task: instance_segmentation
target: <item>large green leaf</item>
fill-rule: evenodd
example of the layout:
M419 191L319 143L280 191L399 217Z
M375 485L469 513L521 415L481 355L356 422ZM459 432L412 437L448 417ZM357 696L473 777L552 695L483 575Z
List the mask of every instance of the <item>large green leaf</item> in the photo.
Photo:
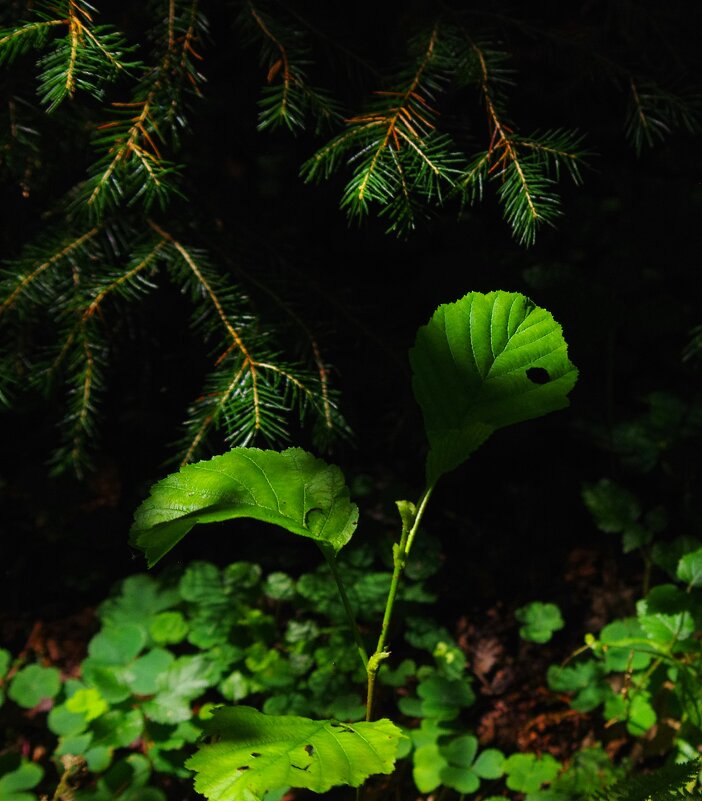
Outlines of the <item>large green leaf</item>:
M153 565L197 524L247 517L275 524L288 530L332 547L336 553L348 542L357 524L359 510L351 501L340 470L295 447L281 452L249 448L236 448L227 453L208 460L188 465L154 485L149 498L137 509L131 532L131 542L145 552L149 566Z
M521 294L498 291L485 294L474 292L454 303L440 306L427 325L419 329L415 345L410 352L414 394L421 407L431 448L427 461L427 476L431 485L443 474L458 466L498 428L540 416L568 405L567 397L577 378L577 370L569 360L561 328L548 311L538 307Z
M215 743L203 746L185 765L196 772L195 789L212 801L254 801L262 798L265 791L285 787L306 788L318 793L325 792L335 785L359 786L372 774L392 772L401 732L394 724L387 720L349 724L328 720L315 720L294 716L268 716L246 705L232 708L219 708L206 725L207 734L214 735Z

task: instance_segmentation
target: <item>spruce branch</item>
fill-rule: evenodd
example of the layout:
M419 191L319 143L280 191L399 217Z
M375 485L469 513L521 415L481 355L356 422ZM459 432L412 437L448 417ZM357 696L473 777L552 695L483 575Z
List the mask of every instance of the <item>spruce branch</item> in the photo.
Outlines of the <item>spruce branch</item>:
M575 132L558 129L534 134L529 137L516 133L504 116L505 99L501 89L508 81L501 54L476 42L464 31L470 54L463 62L462 79L466 81L473 77L477 81L486 110L490 142L488 149L477 156L457 182L464 202L472 203L482 198L484 185L491 178L500 182L497 192L505 218L518 242L527 246L534 243L537 228L543 224L552 224L561 214L560 199L554 188L563 167L577 185L582 182L580 164L585 154L581 146L582 137Z
M318 339L308 325L293 307L291 303L285 300L266 283L259 280L239 265L238 270L244 277L247 283L253 285L273 301L292 322L295 327L301 331L309 345L314 366L318 380L316 384L318 392L309 394L308 399L313 406L319 406L319 424L315 429L315 443L321 450L326 450L336 435L347 435L351 432L339 413L336 401L336 393L330 384L330 369L323 357Z
M309 48L303 32L279 21L257 3L247 2L239 20L250 37L257 40L261 48L261 61L266 73L266 81L259 104L259 130L285 127L292 133L304 129L309 118L313 118L317 131L339 120L340 116L338 105L329 92L309 83L304 67L311 62Z
M185 105L188 94L199 94L203 78L196 64L202 58L196 48L196 44L207 29L206 19L200 14L198 0L168 0L168 15L166 23L157 26L157 64L144 75L136 87L130 102L112 102L113 117L96 127L93 144L99 155L89 170L89 178L80 186L73 203L73 209L79 211L85 208L93 218L100 219L109 211L141 201L147 211L155 202L163 209L174 194L180 194L176 182L180 172L179 167L160 152L169 135L172 145L178 145L180 127L186 126Z
M689 94L676 94L651 81L639 80L630 75L629 79L630 99L626 122L626 135L639 156L646 147L653 147L658 142L664 141L675 129L695 133L700 130L700 110L701 100L699 95Z
M364 217L373 202L385 207L382 212L390 218L389 230L402 234L415 227L419 209L427 203L441 204L443 188L451 188L463 164L463 156L456 152L449 136L436 131L437 110L431 104L443 89L450 55L447 51L448 37L444 37L442 27L437 22L429 31L415 41L416 58L412 68L401 73L390 88L376 91L367 110L347 120L347 128L315 153L300 169L305 182L318 181L329 177L345 162L355 169L343 193L341 205L351 219Z
M95 226L78 236L61 236L52 243L51 254L46 257L47 241L28 248L22 259L6 267L0 285L0 318L10 310L26 301L33 303L41 302L43 295L38 284L45 274L76 258L89 258L90 254L88 247L100 231L102 226Z
M54 27L67 25L67 19L53 19L47 18L23 24L16 28L8 28L0 29L0 65L11 64L20 56L33 50L43 48Z
M102 98L105 84L114 80L122 72L127 72L140 66L140 62L124 60L134 48L127 45L123 35L111 26L93 24L93 7L83 0L61 0L56 3L39 3L38 20L26 23L17 28L0 30L0 64L13 62L17 57L33 49L44 49L51 34L62 28L66 29L65 36L54 41L51 49L37 62L42 69L39 78L39 95L48 112L52 112L67 98L72 98L77 90L85 91L98 99Z
M62 442L53 454L50 461L52 474L57 475L70 468L80 480L92 466L90 451L95 447L97 431L98 396L103 387L107 350L95 324L90 320L79 318L78 324L64 346L67 356L65 368L66 411L60 424Z
M302 420L309 411L339 431L343 427L328 384L326 368L316 376L298 365L281 361L275 349L271 348L268 337L243 309L246 298L238 288L224 285L203 254L185 245L151 219L149 227L169 245L170 252L164 252L168 265L178 283L190 287L192 296L196 303L196 316L201 326L205 326L209 336L216 343L217 355L201 396L192 404L185 425L184 453L182 464L191 461L211 431L224 426L227 441L233 445L245 445L260 436L270 444L288 439L287 417L295 408ZM220 332L216 333L208 323L212 318Z

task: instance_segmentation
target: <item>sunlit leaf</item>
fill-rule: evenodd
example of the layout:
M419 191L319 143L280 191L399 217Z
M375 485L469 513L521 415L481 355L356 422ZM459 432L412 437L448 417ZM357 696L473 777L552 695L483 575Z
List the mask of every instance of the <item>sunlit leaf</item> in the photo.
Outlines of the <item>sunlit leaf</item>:
M247 448L236 448L225 454L187 466L154 485L150 496L137 510L131 533L131 542L144 551L151 567L197 524L247 517L271 523L330 547L337 552L348 542L357 524L358 509L351 501L340 470L295 447L279 452Z
M421 408L431 449L427 461L427 476L430 484L459 465L497 429L560 409L568 405L567 397L577 378L577 370L569 360L561 329L549 312L536 306L521 294L499 291L486 294L472 292L455 303L440 305L428 324L419 329L415 345L410 352L414 393Z
M360 786L368 776L378 773L390 773L393 769L398 743L402 735L400 730L388 720L347 724L331 720L318 721L294 716L267 716L249 706L218 709L206 724L206 731L217 739L213 744L203 746L185 765L196 772L195 789L212 801L252 801L262 798L267 790L287 786L305 788L321 794L336 785Z

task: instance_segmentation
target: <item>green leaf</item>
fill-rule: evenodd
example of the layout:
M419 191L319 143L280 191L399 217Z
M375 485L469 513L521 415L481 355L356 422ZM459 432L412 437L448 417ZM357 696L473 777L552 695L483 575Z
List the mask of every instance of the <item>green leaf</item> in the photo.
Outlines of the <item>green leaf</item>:
M157 692L160 677L170 666L174 659L173 654L166 650L157 648L150 651L136 660L123 671L123 678L136 695L151 695Z
M131 532L131 543L145 552L149 566L153 565L197 524L247 517L271 523L330 547L337 553L349 540L357 524L359 510L351 501L340 470L295 447L279 452L237 447L230 452L199 463L188 465L153 486L149 497L137 510Z
M257 564L245 561L238 561L230 564L223 569L223 583L226 592L241 592L242 589L246 590L257 586L261 579L262 571L261 567Z
M36 796L32 793L23 792L32 789L39 784L44 774L43 767L28 761L22 760L18 766L0 776L0 800L5 801L35 801Z
M124 701L131 695L131 691L124 678L121 666L103 665L88 657L81 665L82 677L87 685L96 689L105 700L112 704Z
M442 772L449 766L436 743L430 743L417 747L413 755L413 778L418 790L422 793L429 793L438 787L442 781Z
M34 664L28 666L17 672L13 678L8 691L8 696L22 707L30 709L38 705L43 699L52 698L58 694L61 685L60 678L60 673L58 669L51 667L47 668Z
M196 772L195 789L212 801L251 801L262 798L265 791L287 786L306 788L318 793L324 792L337 785L360 786L371 774L392 772L401 731L387 719L350 725L331 720L317 721L295 716L268 717L249 706L217 709L205 726L207 733L218 738L218 742L203 746L185 765Z
M141 735L144 725L144 720L141 712L137 708L124 711L114 709L97 719L93 725L93 745L109 747L127 747Z
M626 489L607 479L603 479L595 484L583 486L582 494L585 504L592 515L598 528L605 533L619 533L624 531L638 520L641 514L641 508L635 496Z
M11 656L10 652L5 649L0 648L0 679L4 677L8 670L11 663Z
M480 780L474 771L465 768L449 765L441 770L440 776L442 784L453 789L462 794L474 793L480 786Z
M191 717L190 701L203 694L206 688L218 682L220 678L212 676L212 668L203 655L181 656L174 660L166 670L157 677L157 691L154 698L144 704L142 709L146 715L158 723L177 723L187 720Z
M97 690L93 688L83 688L75 692L65 703L65 707L68 712L82 716L88 722L97 718L104 714L108 709L108 705Z
M113 752L112 748L104 745L97 745L84 750L83 755L86 761L88 770L93 773L100 773L106 770L110 765L112 760Z
M702 547L702 541L694 537L687 535L675 538L671 541L654 543L651 554L653 562L664 570L673 578L677 578L677 571L680 559L687 554Z
M48 714L47 723L49 729L57 735L68 736L78 735L87 729L88 722L84 714L70 711L65 704L61 704L52 708Z
M217 566L209 562L201 561L196 561L188 565L179 583L179 591L184 600L207 607L225 604L227 599L222 580L221 572Z
M549 754L545 754L539 757L533 754L520 754L512 754L504 763L504 769L507 776L506 784L509 789L526 793L537 791L542 785L553 781L561 769L561 764Z
M526 640L541 644L548 642L555 631L563 628L564 624L559 608L554 603L543 603L536 601L528 604L515 611L515 616L518 621L524 624L519 631L521 637Z
M640 692L632 697L628 712L627 728L630 733L635 736L643 736L656 722L657 718L656 713L649 700L649 694Z
M500 778L504 772L503 768L505 760L504 755L498 749L489 749L483 752L476 758L478 747L477 738L471 735L462 735L455 738L445 746L440 747L440 754L448 765L440 770L441 784L451 788L462 794L474 793L479 787L481 778L492 779Z
M120 595L106 600L99 608L99 616L105 627L118 627L124 625L134 625L146 630L154 616L168 608L175 606L180 600L179 594L175 588L165 587L151 576L143 574L138 574L126 578L122 583Z
M677 570L677 577L691 587L698 587L702 585L702 548L685 555L680 560Z
M640 643L630 643L629 640L641 640L645 638L645 633L636 618L627 618L614 621L603 628L599 636L601 642L607 646L604 655L604 667L609 672L623 672L631 670L641 670L648 666L652 658L651 654L645 650L640 650L642 647Z
M695 629L692 613L694 601L690 594L683 592L678 586L663 584L653 588L644 599L639 600L636 605L638 621L649 639L653 641L660 647L667 648L678 642L691 637Z
M442 752L447 761L455 767L468 768L473 764L478 750L478 742L477 738L471 735L463 735L453 739L450 743L442 748Z
M58 747L55 753L59 756L70 754L73 755L83 755L89 747L92 741L92 733L87 732L80 734L60 737Z
M416 675L417 668L414 660L409 659L405 659L395 668L388 667L387 662L382 662L378 675L378 681L384 685L394 687L402 687L407 683L408 679Z
M499 779L504 773L505 756L500 750L491 748L481 752L472 767L474 772L482 779Z
M547 679L549 687L558 692L576 692L575 696L571 702L571 706L579 712L586 712L595 708L605 700L610 690L609 686L604 679L604 668L592 659L563 667L556 665L551 665L547 672Z
M422 700L421 708L423 716L436 718L444 720L450 720L458 716L461 708L470 706L475 701L475 695L466 679L449 679L437 673L435 673L428 678L420 682L417 688L417 693Z
M160 645L169 644L176 644L182 641L188 633L188 624L183 615L177 611L165 611L156 615L151 622L149 628L149 632L154 642Z
M281 572L274 572L269 574L264 583L264 593L269 597L275 600L284 601L291 601L295 596L295 581L288 574Z
M427 461L427 477L430 484L459 465L497 429L568 406L567 396L577 379L577 370L570 362L560 326L547 311L536 306L521 294L498 291L485 294L471 293L455 303L440 306L428 324L419 329L415 345L410 352L414 393L421 408L431 449Z
M92 638L88 645L88 653L94 663L106 666L119 666L129 664L139 653L147 640L143 629L131 624L125 624L116 626L107 626Z
M250 684L249 680L245 674L238 670L234 670L226 679L220 683L218 688L222 696L229 701L237 702L243 699L251 693Z

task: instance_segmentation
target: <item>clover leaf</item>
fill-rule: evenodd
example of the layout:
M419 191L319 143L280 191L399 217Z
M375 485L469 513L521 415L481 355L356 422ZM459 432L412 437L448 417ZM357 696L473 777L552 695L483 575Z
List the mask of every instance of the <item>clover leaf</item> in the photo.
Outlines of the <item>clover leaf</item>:
M551 638L554 632L563 628L564 622L559 609L555 604L535 601L515 611L515 618L523 624L519 631L521 637L526 640L541 644L548 642Z
M23 668L15 674L10 684L8 695L11 699L21 706L30 709L35 707L44 699L52 698L58 694L61 685L59 669L33 664Z

